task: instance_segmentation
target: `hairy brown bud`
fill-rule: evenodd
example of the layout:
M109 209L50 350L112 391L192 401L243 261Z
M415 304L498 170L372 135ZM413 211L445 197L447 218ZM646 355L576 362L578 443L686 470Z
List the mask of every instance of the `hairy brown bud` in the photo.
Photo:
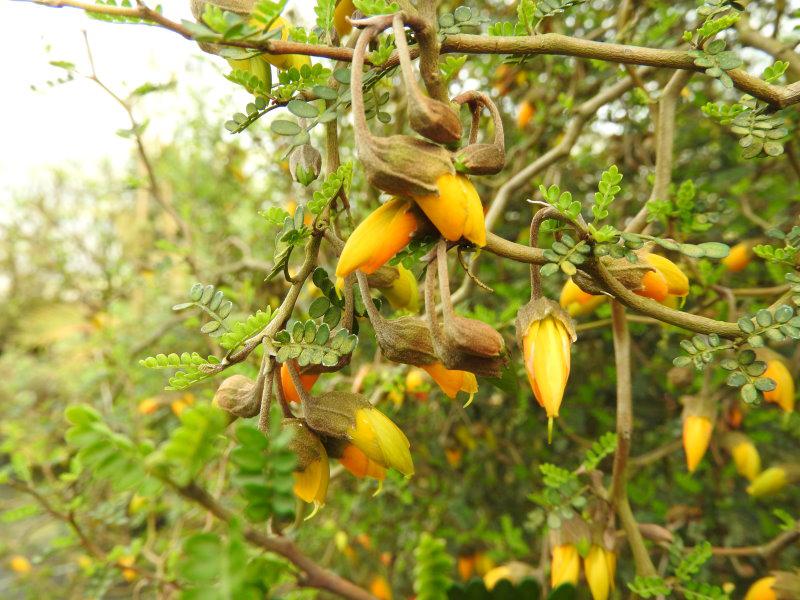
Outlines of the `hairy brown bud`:
M599 259L609 272L629 290L636 291L642 289L642 280L646 273L655 271L656 269L643 260L633 263L624 258L617 259L606 256ZM580 289L587 293L594 295L600 295L605 293L605 290L598 286L592 278L582 271L578 270L576 274L573 276L573 280Z
M305 186L309 185L319 176L321 169L321 158L320 154L314 147L309 144L305 144L294 149L291 154L289 160L290 171L295 181Z
M453 101L460 104L467 103L472 111L472 124L470 135L469 145L455 153L454 160L457 171L477 175L489 175L498 173L505 167L505 152L504 131L501 117L496 106L487 95L476 91L470 91L457 96ZM494 141L490 143L477 143L477 131L480 118L481 107L486 107L491 113L494 129Z
M408 196L438 194L437 179L444 174L453 174L455 171L448 151L444 148L428 141L402 135L396 135L383 138L372 136L367 126L363 97L363 71L364 55L369 41L374 37L376 29L368 26L359 37L353 56L351 84L352 105L356 132L356 146L359 158L364 167L368 182L375 187L393 195Z
M409 123L412 129L424 137L434 142L442 144L450 144L460 141L462 133L462 127L459 117L448 104L424 95L418 85L413 73L402 17L399 13L394 15L393 22L395 41L398 51L402 73L408 97L408 109Z
M244 375L237 374L226 378L221 384L214 395L213 404L232 415L243 418L250 418L259 414L260 406L260 400L257 396L255 382Z

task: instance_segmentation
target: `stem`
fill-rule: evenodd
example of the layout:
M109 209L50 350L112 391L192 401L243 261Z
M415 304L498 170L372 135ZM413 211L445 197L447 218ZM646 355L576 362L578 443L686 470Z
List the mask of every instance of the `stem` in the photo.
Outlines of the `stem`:
M245 527L243 531L244 537L252 544L269 552L273 552L285 558L295 565L304 575L298 579L301 586L325 590L351 600L377 600L373 595L349 581L322 567L313 560L302 553L292 541L282 536L272 536L250 527ZM181 487L170 481L167 481L181 496L201 506L224 523L229 524L234 516L205 491L194 483Z
M293 384L303 404L306 405L311 399L309 394L305 389L302 383L295 361L289 359L285 364L290 375Z
M530 247L539 249L539 234L541 225L545 219L560 217L560 213L553 207L543 207L535 213L531 221L530 230ZM540 264L530 263L530 270L531 301L542 297L541 282Z
M612 324L617 385L617 414L616 418L617 446L614 456L610 500L616 510L628 539L633 556L637 575L644 576L656 576L656 570L650 558L642 536L630 506L627 494L627 468L633 425L633 417L631 375L630 338L624 306L612 300Z
M265 368L262 362L262 369L265 369L264 380L262 383L261 402L259 414L259 422L258 426L260 431L268 434L269 428L269 415L272 403L274 377L275 375L275 359L265 350L264 361L267 363ZM263 377L260 374L259 378Z
M381 326L383 324L384 320L375 306L372 298L370 294L370 290L366 275L360 271L356 271L356 277L358 282L361 295L369 319L372 324L374 329Z

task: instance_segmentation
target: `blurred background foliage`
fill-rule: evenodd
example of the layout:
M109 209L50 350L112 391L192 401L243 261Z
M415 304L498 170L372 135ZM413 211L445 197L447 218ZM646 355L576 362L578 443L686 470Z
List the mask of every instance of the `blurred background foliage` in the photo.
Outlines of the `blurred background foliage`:
M65 442L65 408L78 403L92 406L112 430L139 445L160 447L180 425L179 414L209 404L219 380L206 380L184 391L165 391L165 373L141 367L138 360L163 351L223 356L215 341L199 333L203 314L170 310L196 281L216 286L234 303L236 320L278 303L287 286L280 277L264 281L272 265L276 228L259 213L276 205L289 211L311 199L311 191L292 181L281 140L261 121L237 137L222 127L228 115L204 107L203 86L234 86L220 77L219 81L191 82L195 99L186 106L173 140L156 146L142 133L161 203L133 138L129 165L108 165L104 176L88 180L79 170L42 171L26 190L19 190L0 223L0 506L0 585L4 597L105 598L169 596L170 582L214 562L214 554L224 551L251 565L255 588L276 598L316 597L317 592L297 589L287 563L247 547L236 530L218 527L197 506L162 488L116 491L110 483L74 468L75 449ZM446 541L451 580L469 579L512 560L539 565L545 514L529 497L543 487L539 466L547 462L575 470L593 441L614 428L615 390L608 305L586 320L574 349L571 378L553 443L547 445L544 418L530 393L518 356L512 358L517 380L500 388L484 381L471 407L446 399L428 378L407 380L408 368L380 360L366 320L352 365L340 373L322 376L314 390L358 389L382 396L380 406L410 438L417 474L407 481L393 473L375 498L375 485L334 469L326 507L291 530L301 548L323 565L382 595L413 596L416 550L425 531ZM664 524L687 548L708 540L714 546L753 546L777 536L784 521L798 518L800 493L794 485L778 496L756 501L745 493L746 485L716 440L696 473L687 474L680 444L680 397L700 392L703 375L671 366L684 333L671 326L632 322L636 426L629 494L639 522ZM739 98L712 79L696 75L686 87L677 117L673 194L689 185L694 193L688 221L669 219L667 234L687 241L766 239L767 230L797 225L800 171L796 139L779 158L743 160L736 136L700 111L705 103ZM518 65L503 65L500 56L469 56L450 84L453 90L475 87L490 91L504 115L509 162L501 175L475 180L484 202L515 172L558 142L573 108L625 73L618 65L541 55ZM614 163L625 176L610 221L633 214L649 195L654 161L651 94L665 74L648 73L644 84L601 109L570 155L516 194L494 232L524 243L537 184L556 184L589 203L601 173ZM687 308L712 317L732 319L728 299L715 287L752 288L782 285L785 268L756 259L740 273L728 273L714 260L683 261L693 283ZM493 324L511 343L515 313L528 297L527 267L486 256L476 274L495 292L475 291L459 310ZM764 465L795 460L800 442L800 417L766 405L745 410L741 427L757 444ZM653 2L629 32L628 43L673 48L691 21L693 2ZM757 556L708 560L698 579L735 586L737 598L755 576L800 563L796 545L767 563ZM195 478L209 492L237 505L230 458L237 443L233 425ZM602 36L617 3L592 1L546 23L546 28L583 38ZM724 386L725 372L709 372L706 385L723 396L721 420L740 407L736 390ZM376 203L356 162L351 197L356 216L366 214ZM469 7L486 20L515 20L513 5L474 1ZM389 77L379 86L392 94L389 113L402 116L404 101ZM342 159L353 158L352 129L340 119ZM775 348L790 360L794 377L800 369L798 349L786 341ZM308 284L293 317L302 318L318 291ZM759 72L772 60L754 52L744 54L750 72ZM633 580L633 566L623 550L618 572L619 583ZM749 11L752 22L767 22L773 15L772 3ZM259 363L255 356L230 370L255 377ZM738 308L753 312L772 300L743 297ZM556 297L564 280L557 276L546 279L546 295ZM800 20L785 18L784 27L793 40ZM667 549L652 549L656 564L669 560ZM372 128L395 131L397 118ZM320 261L332 275L333 254ZM69 526L74 519L90 544ZM225 532L201 545L207 532ZM208 555L184 545L189 538ZM785 111L795 125L797 109Z

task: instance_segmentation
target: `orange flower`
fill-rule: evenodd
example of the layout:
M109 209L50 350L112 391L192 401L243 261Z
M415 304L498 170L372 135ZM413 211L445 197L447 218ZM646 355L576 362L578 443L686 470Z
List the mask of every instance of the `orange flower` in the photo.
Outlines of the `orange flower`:
M572 279L568 279L565 283L562 289L559 300L560 306L566 310L570 316L576 317L590 314L601 304L607 299L602 295L592 295L582 290Z
M392 600L392 593L388 582L383 576L374 576L370 583L369 589L371 594L380 600Z
M475 555L459 555L457 559L457 569L461 580L466 581L472 577L475 569Z
M464 391L470 395L469 403L478 389L476 376L473 373L466 371L446 369L441 363L438 362L421 366L436 382L442 390L449 398L454 399L457 395L459 391Z
M412 200L394 197L374 211L359 224L349 237L342 251L336 269L336 276L342 278L357 270L367 274L373 273L407 245L420 224L420 219L412 209Z
M750 587L744 599L745 600L777 600L777 595L772 586L777 582L775 577L770 576L759 579Z
M732 247L728 255L722 261L722 263L728 272L739 272L746 268L752 259L752 242L741 242Z
M616 563L616 558L613 552L606 549L598 545L592 545L584 561L584 573L592 595L593 600L607 600L610 591L613 587L614 574Z
M683 444L686 455L687 467L691 474L695 471L706 451L708 447L713 427L712 421L707 417L694 415L690 415L684 418L683 427Z
M385 479L386 473L386 469L371 459L361 450L353 444L348 444L344 449L339 460L343 467L356 477L361 478L372 478L381 481Z
M159 405L158 400L154 398L147 398L140 401L137 407L137 411L141 414L146 415L152 414L158 409Z
M518 106L517 121L517 125L519 129L523 129L527 127L535 113L535 108L529 101L525 100Z
M30 573L33 567L30 562L25 556L19 555L15 555L11 557L9 564L12 571L18 574L23 575Z
M777 384L774 390L764 392L764 397L767 401L776 403L786 412L793 412L795 404L795 385L791 374L784 363L781 359L774 358L766 361L767 365L767 369L761 376L773 379Z
M651 298L659 302L669 301L672 296L682 297L688 295L689 289L689 281L687 277L676 264L664 257L656 254L648 254L644 257L644 261L656 269L646 273L642 279L642 289L635 292L640 295Z
M445 173L437 179L438 194L434 194L414 197L414 200L445 239L449 241L457 241L464 238L481 247L486 244L486 235L483 209L480 198L476 190L468 178L460 174Z
M300 396L292 380L287 364L283 363L281 367L280 375L281 379L281 384L285 399L288 402L301 403ZM306 374L300 374L300 380L306 392L310 391L316 381L319 377L319 373L310 373ZM297 367L296 362L294 367Z

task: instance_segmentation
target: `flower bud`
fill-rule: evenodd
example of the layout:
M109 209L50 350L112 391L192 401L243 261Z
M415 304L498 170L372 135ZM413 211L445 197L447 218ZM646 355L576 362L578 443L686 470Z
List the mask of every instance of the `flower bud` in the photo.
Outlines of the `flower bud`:
M561 585L566 583L577 584L578 580L580 563L577 548L572 544L563 544L555 546L552 550L551 561L551 587L556 588Z
M752 250L753 246L753 242L749 241L745 241L737 244L732 247L728 255L721 261L726 270L734 273L742 271L748 266L752 259L753 254Z
M776 356L767 360L767 368L761 376L773 379L776 383L775 389L763 393L766 401L776 403L786 412L793 412L795 404L795 385L791 374L782 358Z
M410 445L405 435L388 417L371 405L367 399L360 395L342 392L330 392L322 395L311 397L306 404L306 421L312 429L330 437L348 440L359 449L370 459L385 468L394 468L407 476L413 475L414 469L409 449Z
M376 271L407 245L420 225L421 219L414 211L412 202L405 198L392 198L365 218L350 235L341 253L336 269L336 276L342 278L357 270L370 274Z
M408 316L390 320L382 320L378 323L373 322L377 342L384 356L394 362L422 367L438 361L433 348L433 343L430 330L425 320L416 316Z
M701 396L685 396L681 400L684 405L683 417L683 444L686 455L687 467L691 474L695 471L706 451L709 444L717 409L717 403L715 399Z
M408 112L409 124L413 130L431 141L442 144L448 144L458 142L462 134L461 122L457 114L444 102L425 96L420 89L414 76L401 14L395 14L393 21L393 26L395 37L395 42L400 60L400 64L408 99Z
M488 96L480 92L472 91L461 94L453 100L460 104L465 102L469 104L473 116L469 144L464 148L455 153L454 160L457 171L475 175L488 175L500 173L505 165L505 148L503 124L498 109ZM477 143L477 128L480 118L481 106L488 108L492 116L494 129L494 143Z
M212 403L216 406L234 416L244 418L250 418L259 414L260 408L260 399L255 392L255 382L244 375L237 374L227 378L221 383L214 396Z
M535 397L541 406L545 409L548 419L548 439L551 439L553 419L559 416L559 411L570 370L571 345L576 339L574 326L570 317L554 302L546 298L538 298L523 306L517 314L516 323L516 332L518 344L522 347L526 373Z
M319 176L321 169L321 158L320 154L314 147L309 144L304 144L294 149L291 154L289 160L290 171L295 181L305 186L309 185Z
M299 498L308 503L314 503L317 508L325 504L329 478L329 465L328 456L320 438L298 419L285 419L283 422L284 426L291 428L294 434L289 447L297 456L297 467L294 473L295 484L293 490Z
M565 283L562 289L559 300L560 306L567 311L570 316L577 317L590 314L608 298L604 295L593 295L585 292L570 278Z
M522 582L525 579L535 577L537 571L531 566L520 561L513 561L492 569L483 576L484 585L490 592L500 581L504 580L508 581L515 586Z
M15 555L11 557L9 563L10 569L14 572L18 574L23 575L27 574L31 572L33 567L30 562L25 556L19 555Z
M373 186L389 194L402 196L436 194L438 190L436 182L441 175L454 173L454 169L448 150L429 141L403 135L395 135L384 138L373 136L369 131L366 120L363 97L363 71L364 55L368 44L374 37L376 30L372 27L367 27L358 38L352 61L351 91L352 105L356 135L356 147L359 159L363 165L368 182Z
M777 578L771 576L760 579L753 583L746 594L743 600L777 600L778 597L773 587Z
M777 594L777 600L797 600L800 596L800 570L796 568L793 572L783 571L772 572L776 580L772 586Z
M689 279L677 265L665 257L652 253L648 253L643 256L644 261L654 267L657 273L662 275L666 283L666 293L664 297L658 298L654 296L648 296L660 301L664 300L668 295L682 297L688 295L689 289Z

